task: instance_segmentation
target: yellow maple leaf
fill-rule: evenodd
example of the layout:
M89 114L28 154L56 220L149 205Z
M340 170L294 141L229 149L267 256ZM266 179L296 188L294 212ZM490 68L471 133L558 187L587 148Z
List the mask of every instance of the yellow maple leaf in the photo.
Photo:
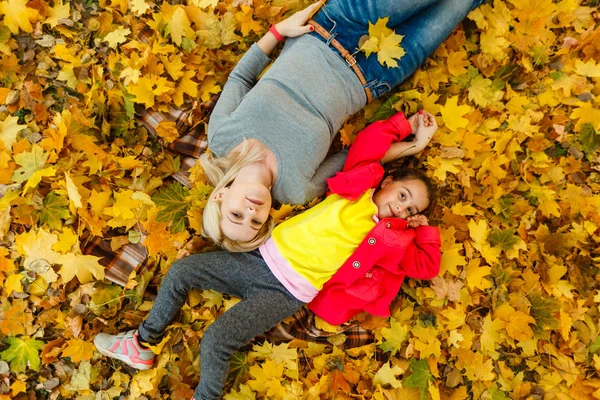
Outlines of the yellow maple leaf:
M63 64L61 69L57 77L58 80L66 82L67 86L73 89L77 87L79 80L75 74L74 70L74 66L70 64Z
M381 65L385 65L389 68L397 67L397 60L401 58L405 53L404 49L400 46L403 36L397 34L391 29L387 27L387 23L390 17L379 18L375 24L369 23L369 38L361 44L359 50L365 52L367 57L373 53L377 53L378 61Z
M243 36L247 36L251 31L258 33L262 31L262 25L257 21L253 20L253 9L246 5L242 5L240 12L235 13L235 18L240 25L240 30Z
M439 333L437 329L433 327L424 327L420 325L416 325L412 330L414 342L414 348L420 352L420 359L425 359L432 355L438 358L441 354L441 343L437 337Z
M472 219L468 221L468 226L471 238L476 242L474 243L483 244L487 244L487 238L489 230L486 220L482 219L478 221Z
M10 386L12 396L15 396L20 393L25 392L26 392L27 388L27 384L25 381L17 380Z
M188 97L194 99L198 97L198 83L192 79L196 76L196 71L188 70L182 73L181 79L176 84L175 92L172 97L175 104L179 106L184 103L184 94L188 95ZM204 80L201 89L202 93L201 97L203 101L208 101L210 98L210 94L205 94L204 91L208 90L208 93L217 93L221 90L219 86L215 90L215 86L209 87L205 87ZM207 98L207 100L203 99Z
M104 277L104 267L98 263L99 257L88 255L70 253L66 253L68 254L60 255L56 261L57 264L63 264L59 272L62 277L64 282L70 282L76 275L80 283L84 284L93 281L92 276L97 280L102 280Z
M390 386L394 388L394 389L402 387L402 383L396 376L403 374L405 371L400 367L396 365L390 368L390 362L386 363L378 370L373 379L373 384L377 385L386 386Z
M452 247L447 249L442 252L442 256L440 268L440 275L443 275L446 271L454 276L458 276L459 272L457 266L463 266L467 264L466 258L458 253L463 249L463 245L459 243L455 243Z
M0 2L0 15L4 15L3 23L8 27L13 34L19 34L19 28L28 33L33 32L33 27L31 23L37 19L38 15L38 11L32 8L26 6L28 2L27 0L8 0Z
M154 105L155 97L168 92L172 89L173 83L168 81L163 77L159 77L152 74L149 76L140 78L138 81L127 87L128 92L135 96L135 101L144 104L146 108L150 108Z
M510 42L504 37L503 33L497 32L499 31L495 29L491 29L488 31L482 32L480 36L480 46L482 53L487 54L497 61L501 61L507 57L506 50L510 47Z
M385 37L394 33L394 31L386 26L389 21L389 16L384 18L379 18L374 25L370 21L368 31L370 37L380 38Z
M454 214L465 216L470 215L476 215L477 211L476 207L475 209L471 204L466 204L462 202L459 202L454 205L451 209Z
M381 65L385 65L389 68L394 68L398 66L397 60L403 57L405 53L404 49L400 46L403 36L394 33L387 36L380 40L379 46L379 50L377 53L378 61Z
M157 135L163 139L167 143L171 143L175 141L179 136L179 132L174 121L165 121L160 122L156 128Z
M52 246L52 250L62 253L66 253L72 250L73 246L78 242L78 237L76 233L70 228L64 228L62 232L58 236L58 241Z
M28 308L27 301L20 299L13 299L12 304L8 301L4 301L1 306L3 313L3 317L0 321L0 331L6 335L12 336L23 335L27 334L29 330L34 329L33 324L33 317L31 312Z
M49 24L52 28L56 27L61 19L69 19L70 15L70 3L63 4L61 0L60 4L59 1L55 3L54 7L48 9L47 13L47 17L43 23L45 24Z
M363 43L360 47L360 50L364 52L366 57L369 57L372 53L376 53L379 49L379 38L377 37L371 37Z
M154 381L156 377L158 372L157 367L149 370L143 371L136 373L131 382L130 387L130 395L132 399L140 398L142 395L151 391L154 389Z
M129 0L129 4L130 8L136 15L141 16L147 12L150 8L150 7L146 2L145 0Z
M440 107L443 121L446 127L450 130L455 131L460 128L465 128L468 124L468 120L462 117L472 111L472 108L467 105L458 105L458 97L452 96L447 99L445 106Z
M50 177L55 176L56 172L56 167L49 167L36 171L27 181L27 182L23 188L23 191L26 192L30 189L38 186L41 181L43 177Z
M81 208L83 206L81 198L81 196L77 187L71 178L69 174L65 172L65 176L66 188L69 198L74 206L77 208Z
M532 317L519 310L516 310L507 303L503 303L494 309L494 315L506 322L506 331L508 336L519 341L526 341L533 338L533 331L529 324L535 325L536 320Z
M453 51L448 54L447 61L447 65L449 73L454 76L458 76L462 75L467 72L467 66L471 65L471 63L468 59L466 51Z
M67 347L62 350L62 357L70 357L72 362L77 363L83 361L89 361L92 357L94 353L95 348L94 344L82 339L72 338L67 341Z
M492 320L492 316L488 313L483 320L482 333L480 337L481 348L482 354L497 358L499 353L495 349L499 347L501 340L501 330L505 328L506 324L504 321L499 318Z
M461 170L457 167L463 165L463 162L461 159L455 158L429 157L428 156L426 164L434 168L434 175L440 182L444 182L447 178L447 173L458 174Z
M170 75L173 80L177 80L184 75L184 69L186 64L182 61L181 57L177 54L173 54L169 57L161 56L162 61L168 74ZM194 73L193 77L195 75L195 71Z
M534 183L528 185L529 187L529 195L535 198L538 202L538 207L542 214L547 217L554 216L559 217L561 216L561 212L560 208L555 200L556 198L556 192L548 187L546 186Z
M98 192L94 189L92 189L92 192L89 199L88 198L88 203L93 213L97 215L102 215L104 209L107 205L111 195L111 191L104 191Z
M217 5L219 0L191 0L190 3L202 9L205 9L209 7L215 8Z
M467 285L471 291L472 289L478 288L482 290L492 287L492 282L484 277L491 275L491 267L479 266L479 259L475 259L468 263L465 269L467 275L466 277Z
M582 60L578 59L575 62L575 72L580 75L596 78L600 77L600 63L596 63L593 59L588 60L585 64Z
M572 113L568 116L572 120L578 119L574 130L578 132L582 130L584 124L588 123L594 126L595 130L600 130L600 110L598 107L594 107L591 103L578 102L577 104L579 108L574 109Z
M3 287L4 292L5 296L8 296L14 291L18 293L23 291L23 286L21 281L24 277L22 274L18 273L10 275L4 280Z
M128 28L123 28L119 27L105 36L103 40L109 43L110 48L116 49L118 45L127 41L126 35L127 37L132 31Z
M194 31L191 27L190 22L185 12L184 8L179 6L175 11L173 15L169 24L171 31L171 37L174 43L180 46L184 37L189 39L193 39L195 35Z
M484 355L480 353L475 353L471 362L466 365L466 377L472 381L492 381L496 378L496 374L494 372L494 363L492 359L486 357L485 363L484 360Z
M258 365L252 365L249 370L250 375L253 379L246 382L253 390L263 394L267 394L274 382L280 382L284 371L284 363L278 363L272 360L267 360L263 363Z
M213 76L209 76L204 79L200 87L200 97L203 102L209 101L213 94L216 94L222 91L221 87L217 84L216 80Z
M16 141L17 134L23 129L27 127L26 125L19 125L18 122L19 118L10 115L5 118L5 120L0 122L0 139L4 145L5 148L10 149Z

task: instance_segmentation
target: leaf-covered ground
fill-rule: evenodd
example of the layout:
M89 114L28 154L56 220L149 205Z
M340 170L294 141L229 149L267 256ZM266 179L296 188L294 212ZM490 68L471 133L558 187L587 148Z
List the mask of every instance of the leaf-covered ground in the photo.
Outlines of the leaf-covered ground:
M437 114L441 128L428 149L417 160L440 184L440 199L434 215L443 233L442 274L431 282L406 281L388 320L369 318L362 323L375 331L377 343L346 352L333 345L318 345L297 340L282 344L260 343L235 357L227 399L406 399L410 398L565 399L600 398L600 278L600 28L598 0L496 0L474 11L413 77L388 98L373 103L343 126L340 143L348 144L368 120L400 110L410 114L422 108ZM166 150L133 118L135 103L161 110L193 100L205 101L220 90L236 61L276 20L308 4L303 0L191 0L171 4L141 0L1 0L0 7L0 331L0 399L42 399L189 398L199 378L198 344L204 328L236 301L212 292L192 292L179 320L171 328L154 369L140 373L96 353L91 340L98 331L112 332L138 325L152 306L152 296L172 261L186 253L210 249L197 235L207 188L200 170L193 170L191 190L168 179L182 160ZM144 232L150 259L147 269L131 276L126 289L106 281L96 258L81 254L80 243L94 236L109 238L114 249L140 241ZM163 124L158 133L167 144L177 136L173 125Z

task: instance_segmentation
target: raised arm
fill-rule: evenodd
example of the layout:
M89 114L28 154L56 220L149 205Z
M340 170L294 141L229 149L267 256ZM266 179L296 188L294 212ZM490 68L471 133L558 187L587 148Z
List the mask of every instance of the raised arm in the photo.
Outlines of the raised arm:
M234 112L243 97L254 87L260 74L270 61L269 56L277 46L279 42L274 33L269 31L254 45L244 55L230 74L217 103L210 117L209 130L209 136L219 128L224 120ZM284 37L295 37L311 31L312 26L306 24L308 19L321 3L318 2L296 13L275 25L277 32Z
M294 14L286 19L276 24L274 29L283 37L296 37L312 31L313 27L306 24L309 19L323 3L319 1ZM269 31L256 43L266 55L270 55L277 46L279 42L275 34Z
M358 198L366 189L376 187L384 176L384 169L380 163L414 154L424 149L431 139L437 128L434 115L421 111L407 120L402 113L398 113L386 120L373 123L359 133L349 151L343 170L327 181L330 192L351 200ZM411 133L415 133L415 139L407 142L402 141Z
M421 110L419 113L413 115L407 120L411 126L411 132L415 134L415 137L413 141L399 141L392 143L389 149L381 159L382 163L386 163L393 160L415 154L421 152L428 144L438 128L435 117L431 114Z

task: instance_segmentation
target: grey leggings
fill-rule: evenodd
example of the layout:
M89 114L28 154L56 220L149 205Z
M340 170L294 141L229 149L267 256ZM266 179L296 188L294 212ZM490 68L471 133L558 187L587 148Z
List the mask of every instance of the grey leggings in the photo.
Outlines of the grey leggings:
M194 255L181 259L172 265L163 281L152 309L146 320L139 327L139 334L142 340L151 343L159 342L164 334L166 328L173 320L184 303L188 292L193 288L210 289L236 296L243 299L219 317L205 331L201 341L201 371L200 382L194 393L195 400L205 400L220 399L229 369L229 362L234 353L256 336L268 330L293 313L304 303L292 296L271 272L258 251L247 253L232 253L220 251Z

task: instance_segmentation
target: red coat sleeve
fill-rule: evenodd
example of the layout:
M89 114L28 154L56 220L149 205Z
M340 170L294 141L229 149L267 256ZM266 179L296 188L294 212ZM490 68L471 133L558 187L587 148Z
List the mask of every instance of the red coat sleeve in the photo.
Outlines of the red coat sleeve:
M416 235L414 241L416 245L408 247L406 252L400 263L400 266L408 277L416 279L431 279L438 275L440 269L441 259L441 241L438 227L426 226L420 226L415 229Z
M411 133L411 127L403 113L398 113L386 120L374 122L359 133L349 150L347 158L342 171L346 172L374 162L378 163L389 149L394 142L401 141Z
M380 161L394 142L401 141L411 133L410 125L402 113L398 113L386 120L374 122L359 133L349 151L343 170L327 180L330 192L338 194L345 198L353 200L359 197L365 190L377 186L383 177L384 170Z

